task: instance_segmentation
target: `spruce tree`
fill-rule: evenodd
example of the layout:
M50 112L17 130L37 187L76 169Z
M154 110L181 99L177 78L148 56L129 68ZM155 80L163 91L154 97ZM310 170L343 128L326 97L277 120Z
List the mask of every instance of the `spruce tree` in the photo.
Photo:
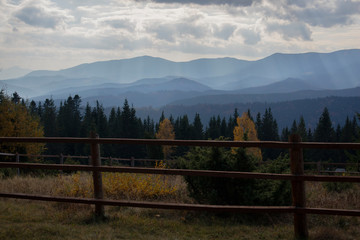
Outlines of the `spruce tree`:
M314 136L314 140L317 142L331 142L334 140L335 132L331 121L329 112L327 108L325 107L319 119L317 126L315 130Z
M197 140L202 140L204 138L203 125L201 121L200 116L198 113L196 113L193 122L192 127L193 131L192 129L193 136L192 134L192 139Z
M325 107L320 117L316 128L314 134L314 141L319 142L333 142L335 139L335 131L332 125L329 112L327 108ZM335 156L333 151L327 150L329 151L321 150L315 150L313 156L315 159L312 160L317 161L333 161Z

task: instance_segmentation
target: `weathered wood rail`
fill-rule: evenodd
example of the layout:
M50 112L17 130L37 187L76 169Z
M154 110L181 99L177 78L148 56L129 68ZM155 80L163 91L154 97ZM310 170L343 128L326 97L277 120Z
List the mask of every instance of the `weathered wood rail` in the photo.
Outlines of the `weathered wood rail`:
M0 193L0 197L61 202L91 204L95 204L95 216L101 219L104 215L104 205L167 209L190 210L213 211L225 211L245 213L290 213L294 214L294 230L296 238L306 239L308 236L306 214L319 214L352 216L356 216L360 217L360 209L348 210L342 209L306 208L305 187L304 181L341 182L353 182L360 183L360 176L334 176L312 175L304 175L304 165L302 151L305 148L322 149L360 149L360 143L312 143L302 142L298 135L292 135L288 142L265 142L263 141L255 142L212 141L170 140L148 139L127 139L99 138L95 135L90 138L58 138L54 137L50 138L8 137L0 137L0 143L15 142L42 143L79 143L90 144L91 148L91 166L84 165L44 164L9 162L0 162L0 168L25 168L82 171L93 171L94 194L94 198L79 198L44 196L42 195L31 195L19 193ZM276 206L229 206L190 204L182 204L154 202L112 200L103 199L101 176L101 172L118 172L175 175L219 177L234 178L250 178L263 179L286 180L291 181L293 206L274 207ZM290 158L291 174L282 174L224 171L195 170L175 169L156 169L150 168L128 167L101 166L99 148L100 144L122 144L155 145L195 146L220 147L248 147L271 148L286 148L290 150Z

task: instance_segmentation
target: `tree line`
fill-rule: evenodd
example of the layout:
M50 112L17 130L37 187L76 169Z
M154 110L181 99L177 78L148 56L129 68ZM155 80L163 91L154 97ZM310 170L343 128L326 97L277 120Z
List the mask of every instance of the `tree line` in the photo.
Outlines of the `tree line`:
M1 91L0 100L2 106L7 98L7 104L11 103L15 106L23 106L32 119L37 120L40 124L44 137L89 137L91 131L95 131L102 138L159 138L159 127L164 120L168 119L173 130L175 139L194 140L219 139L234 140L234 130L239 124L240 115L236 108L229 118L213 116L205 126L202 122L200 115L196 114L194 119L189 119L187 114L174 119L171 115L167 118L162 114L159 120L155 121L149 117L143 119L137 118L135 109L125 100L122 106L112 108L107 117L104 108L98 101L93 108L88 103L83 108L81 104L81 97L77 95L69 97L56 106L53 99L47 99L43 102L25 101L16 92L9 98ZM287 141L290 134L296 133L300 135L303 141L328 142L353 142L359 139L359 127L356 117L347 117L344 125L333 126L328 109L324 108L315 129L307 128L304 118L294 120L291 126L279 131L277 123L272 114L271 108L267 108L262 116L259 112L254 118L249 109L246 114L254 124L258 139L262 141ZM146 158L160 158L165 156L159 147L128 145L103 145L101 149L103 156ZM49 154L89 155L89 146L82 144L47 144L44 151ZM304 155L306 161L331 160L337 162L345 161L346 152L337 151L335 155L332 151L315 151L305 150ZM264 161L277 158L283 152L288 150L276 149L262 149L261 154ZM185 147L179 147L171 153L175 156L183 155L189 149Z

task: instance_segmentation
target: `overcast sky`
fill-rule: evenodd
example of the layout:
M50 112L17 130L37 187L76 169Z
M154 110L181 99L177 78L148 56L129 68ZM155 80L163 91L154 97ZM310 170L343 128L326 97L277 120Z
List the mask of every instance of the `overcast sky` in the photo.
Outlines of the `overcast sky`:
M260 59L276 52L289 53L314 52L329 52L342 49L360 48L360 0L200 0L117 0L111 1L93 0L0 0L0 69L16 66L32 69L62 69L83 63L104 60L128 58L145 55L160 57L175 61L184 61L197 58L232 57L248 60Z

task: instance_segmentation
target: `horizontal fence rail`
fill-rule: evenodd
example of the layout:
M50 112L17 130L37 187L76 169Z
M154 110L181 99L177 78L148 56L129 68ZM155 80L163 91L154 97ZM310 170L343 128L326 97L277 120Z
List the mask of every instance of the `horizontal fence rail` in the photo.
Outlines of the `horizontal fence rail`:
M360 176L335 176L313 175L304 175L304 165L302 153L302 149L306 148L313 149L360 149L360 143L318 143L302 142L298 135L291 135L288 142L263 141L253 142L228 141L180 140L146 139L100 138L94 135L90 138L70 138L48 137L41 138L37 137L0 137L0 144L21 142L26 143L76 143L89 144L91 148L91 156L67 156L71 157L86 158L91 160L91 165L73 165L63 164L63 160L67 155L32 155L40 157L56 157L61 159L60 164L19 163L19 154L0 153L0 156L16 156L16 162L0 162L0 168L14 168L41 169L67 171L93 171L94 198L81 198L59 197L13 193L0 193L0 197L47 201L90 204L95 204L95 216L100 217L105 215L103 205L136 207L187 210L218 211L248 213L294 213L294 231L297 238L308 238L306 214L318 214L352 216L360 216L360 210L344 209L307 208L306 205L304 181L337 182L351 182L360 183ZM291 181L293 206L235 206L213 205L190 204L113 200L103 199L101 174L103 172L134 173L191 176L262 179L285 180ZM250 147L267 148L286 148L290 150L290 160L291 174L281 174L248 172L201 170L176 169L143 168L137 167L101 166L101 159L132 161L133 166L134 159L123 159L107 157L100 157L99 144L163 145L217 147L239 147L246 148ZM140 159L150 161L154 160Z
M318 214L329 215L352 216L360 216L360 210L335 209L319 208L301 208L289 206L244 206L222 205L189 204L154 202L131 201L125 200L108 200L88 198L59 197L46 196L40 195L17 194L7 193L0 193L0 197L22 199L69 203L90 204L100 204L112 206L122 206L131 207L150 208L179 210L209 211L218 212L227 212L250 213L295 213Z
M16 142L39 143L72 143L95 144L119 144L142 145L162 145L185 146L193 146L216 147L240 147L247 148L251 147L266 148L289 148L287 149L296 148L323 149L360 149L360 143L325 143L303 142L294 142L296 143L289 142L267 141L227 141L205 140L182 140L148 139L115 138L78 138L56 137L0 137L0 143L5 142Z
M231 171L198 170L180 169L170 169L150 168L107 166L101 166L97 167L84 165L70 165L64 164L60 165L52 164L20 163L4 162L0 162L0 168L18 168L37 169L52 170L75 171L92 171L109 172L130 173L153 174L170 175L193 176L213 177L232 178L266 179L277 180L286 180L307 181L330 182L360 182L360 176L335 176L313 175L298 175L286 174L264 173L243 172Z

